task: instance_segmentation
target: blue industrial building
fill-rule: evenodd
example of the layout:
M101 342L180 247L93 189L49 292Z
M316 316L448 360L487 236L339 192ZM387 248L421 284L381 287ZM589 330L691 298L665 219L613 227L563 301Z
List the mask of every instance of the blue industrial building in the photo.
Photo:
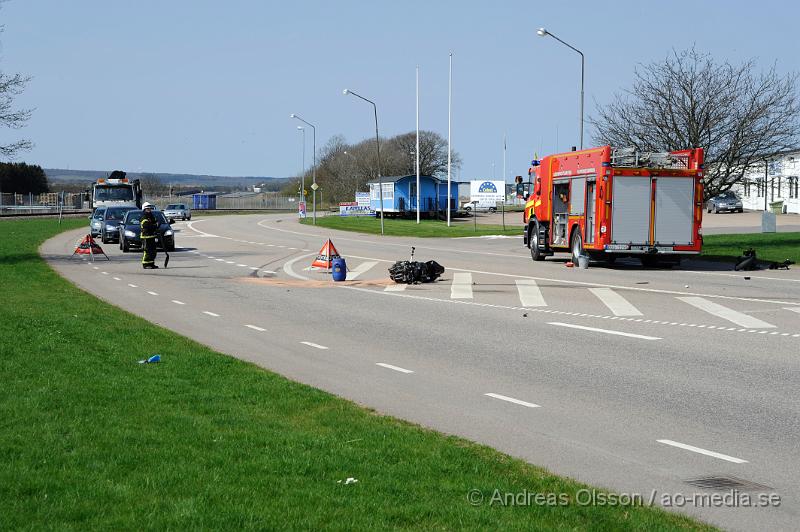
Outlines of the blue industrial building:
M398 215L411 215L416 213L417 207L416 175L406 175L404 176L388 176L381 179L383 186L383 199L384 213ZM450 199L448 203L447 181L425 175L420 177L420 212L429 216L447 212L448 204L452 213L456 213L458 206L458 182L451 180L451 190ZM370 207L378 213L381 209L378 181L374 180L368 182L370 189Z

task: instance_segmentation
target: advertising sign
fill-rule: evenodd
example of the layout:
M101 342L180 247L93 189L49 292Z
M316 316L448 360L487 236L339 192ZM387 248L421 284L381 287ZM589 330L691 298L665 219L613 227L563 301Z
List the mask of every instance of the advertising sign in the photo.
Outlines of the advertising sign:
M370 201L369 192L356 192L355 201L358 206L365 207L370 207Z
M299 218L306 218L306 205L305 201L301 201L298 205L298 210Z
M497 203L504 201L505 185L504 181L486 181L476 180L470 182L470 200L478 202L478 208L484 208L495 207Z
M355 202L343 202L339 204L339 212L340 216L374 216L376 212L370 209L369 205L363 206Z

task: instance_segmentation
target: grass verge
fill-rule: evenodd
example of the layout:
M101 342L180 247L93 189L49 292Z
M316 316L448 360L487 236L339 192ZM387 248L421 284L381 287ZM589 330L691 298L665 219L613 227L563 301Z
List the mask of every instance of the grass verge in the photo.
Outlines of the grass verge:
M800 264L800 232L789 232L785 233L764 233L709 235L703 237L703 250L700 258L709 260L733 262L740 256L745 249L754 248L759 260L783 262L787 258Z
M384 218L385 235L394 236L433 237L462 237L492 235L502 235L519 236L523 233L520 224L507 224L505 230L499 225L484 225L478 224L476 231L472 219L453 222L449 228L445 221L433 220L421 220L420 224L416 224L416 220L407 219ZM359 232L371 234L380 234L380 217L343 217L334 215L332 216L317 217L317 226L339 230ZM300 222L308 225L312 223L311 218L306 218Z
M576 505L576 492L585 487L488 448L390 418L219 353L94 298L58 276L37 256L37 245L59 230L54 220L31 220L0 223L0 280L4 300L0 310L0 370L3 384L0 388L0 511L3 529L238 529L317 528L351 529L404 528L662 530L708 528L691 519L645 506L595 507ZM565 506L489 504L495 489L512 493L566 494ZM139 365L136 361L157 352L164 358L160 365ZM480 490L484 503L473 506L466 499L470 489ZM84 226L85 220L68 220L63 228ZM354 476L359 482L347 485L338 481Z

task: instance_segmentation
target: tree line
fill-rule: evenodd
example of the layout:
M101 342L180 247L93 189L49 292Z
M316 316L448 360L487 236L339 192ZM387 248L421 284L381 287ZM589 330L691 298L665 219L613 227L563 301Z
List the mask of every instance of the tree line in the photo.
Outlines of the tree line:
M0 162L0 192L4 193L39 194L49 192L49 186L46 174L40 165L30 165L23 162L13 163Z
M353 144L348 144L342 135L334 135L319 152L316 178L325 202L335 203L349 201L353 201L355 192L368 190L367 182L378 178L378 156L375 138L369 138ZM416 132L413 131L387 138L380 138L380 175L385 176L416 175ZM443 178L447 176L447 140L435 132L426 130L420 132L420 174ZM303 180L303 175L294 176L282 191L288 195L297 195ZM311 164L309 164L304 176L305 186L310 198L313 173ZM451 164L453 169L460 168L462 161L459 154L453 150L451 154Z

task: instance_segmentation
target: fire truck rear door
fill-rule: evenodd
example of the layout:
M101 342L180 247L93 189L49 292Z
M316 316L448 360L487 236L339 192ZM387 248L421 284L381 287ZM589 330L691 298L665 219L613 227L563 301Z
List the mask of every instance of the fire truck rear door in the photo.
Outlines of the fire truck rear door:
M657 244L666 245L691 245L693 232L694 186L694 179L690 177L658 177L656 184L655 240Z
M651 181L649 177L637 176L615 176L613 183L612 219L611 232L611 238L614 243L627 243L644 244L649 241L651 194Z

